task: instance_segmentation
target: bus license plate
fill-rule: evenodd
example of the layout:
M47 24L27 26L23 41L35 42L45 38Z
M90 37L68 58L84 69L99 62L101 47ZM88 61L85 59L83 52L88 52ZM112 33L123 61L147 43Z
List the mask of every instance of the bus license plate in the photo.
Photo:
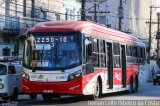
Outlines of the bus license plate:
M43 90L44 93L53 93L53 90Z

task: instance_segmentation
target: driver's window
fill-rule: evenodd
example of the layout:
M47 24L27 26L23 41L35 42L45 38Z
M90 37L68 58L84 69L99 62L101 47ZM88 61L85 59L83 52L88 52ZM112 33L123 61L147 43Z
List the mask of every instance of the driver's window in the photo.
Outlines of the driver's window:
M16 74L16 71L14 66L12 65L10 66L8 66L8 74Z
M84 57L85 61L83 62L91 63L92 58L91 60L92 56L92 40L91 36L87 35L86 34L84 42L85 46L84 52L85 50L84 55Z

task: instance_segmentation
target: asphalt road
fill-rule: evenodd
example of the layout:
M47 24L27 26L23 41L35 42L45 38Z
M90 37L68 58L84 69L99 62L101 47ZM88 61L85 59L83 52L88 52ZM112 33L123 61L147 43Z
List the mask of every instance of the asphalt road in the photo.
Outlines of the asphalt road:
M115 106L120 105L127 105L125 106L132 105L138 105L143 106L141 105L152 106L159 106L160 104L160 85L154 85L151 83L147 83L146 85L140 88L138 92L132 94L128 94L125 92L116 93L112 94L107 94L103 95L103 97L95 101L92 100L90 96L63 96L62 98L58 99L53 99L53 100L48 102L43 100L41 96L42 95L38 95L38 96L37 100L33 100L33 101L30 100L28 95L20 95L19 98L18 102L15 102L1 103L2 106L98 106L96 105L102 106L106 105L111 106L111 105Z

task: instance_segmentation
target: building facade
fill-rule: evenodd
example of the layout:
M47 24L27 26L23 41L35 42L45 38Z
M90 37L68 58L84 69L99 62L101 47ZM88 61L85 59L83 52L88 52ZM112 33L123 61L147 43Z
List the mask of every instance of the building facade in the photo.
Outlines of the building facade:
M80 18L80 13L81 3L75 0L69 0L71 1L65 0L0 0L0 56L12 56L14 53L14 49L15 39L18 35L22 34L32 27L36 24L40 22L48 21L63 20L79 20ZM19 53L18 51L19 56L22 56L23 54L23 46L22 44L19 48Z

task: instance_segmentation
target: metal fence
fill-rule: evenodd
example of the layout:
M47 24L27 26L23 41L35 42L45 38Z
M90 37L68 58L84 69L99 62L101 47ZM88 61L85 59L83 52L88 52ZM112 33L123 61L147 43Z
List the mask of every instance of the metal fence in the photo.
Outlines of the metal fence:
M7 16L0 14L0 30L2 31L6 31L18 33L22 33L28 29L32 27L38 23L40 22L49 21L47 20L43 20L30 18L22 17L8 16Z

